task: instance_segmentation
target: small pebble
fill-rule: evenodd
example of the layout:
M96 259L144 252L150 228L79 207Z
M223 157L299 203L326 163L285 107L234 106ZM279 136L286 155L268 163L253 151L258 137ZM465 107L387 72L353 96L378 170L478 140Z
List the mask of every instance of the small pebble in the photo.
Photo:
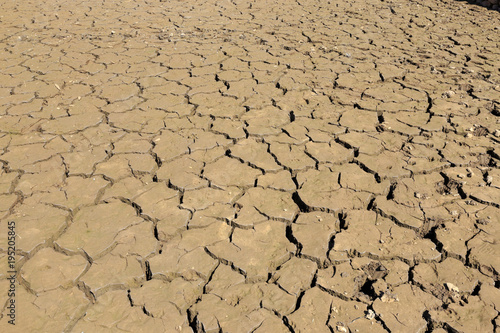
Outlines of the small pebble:
M459 292L459 288L451 283L445 283L445 285L449 291L455 292L457 293Z
M375 318L375 312L373 310L369 309L368 308L367 315L366 313L365 318L371 320Z

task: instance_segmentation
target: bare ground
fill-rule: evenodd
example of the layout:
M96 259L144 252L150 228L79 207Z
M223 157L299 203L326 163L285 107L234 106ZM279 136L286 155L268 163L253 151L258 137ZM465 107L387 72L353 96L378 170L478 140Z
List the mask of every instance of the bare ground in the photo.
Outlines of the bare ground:
M457 1L312 1L140 1L5 1L0 4L0 266L0 332L494 332L499 330L500 212L500 13ZM8 221L16 224L16 327L9 323Z

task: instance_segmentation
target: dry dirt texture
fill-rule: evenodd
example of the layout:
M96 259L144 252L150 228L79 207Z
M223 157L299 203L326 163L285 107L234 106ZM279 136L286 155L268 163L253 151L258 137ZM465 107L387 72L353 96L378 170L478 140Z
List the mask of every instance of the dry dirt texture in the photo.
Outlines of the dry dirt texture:
M328 1L324 0L186 1L24 1L4 0L0 6L0 266L0 332L499 332L500 315L500 12L456 1L406 0ZM7 324L7 221L17 223L17 326Z

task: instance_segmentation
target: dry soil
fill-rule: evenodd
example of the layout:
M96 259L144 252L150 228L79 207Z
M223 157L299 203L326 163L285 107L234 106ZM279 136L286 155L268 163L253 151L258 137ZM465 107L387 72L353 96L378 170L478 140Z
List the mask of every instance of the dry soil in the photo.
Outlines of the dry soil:
M500 303L500 17L499 12L462 2L442 0L321 0L93 1L3 1L0 5L0 272L0 332L498 332ZM16 327L8 324L8 223L16 223Z

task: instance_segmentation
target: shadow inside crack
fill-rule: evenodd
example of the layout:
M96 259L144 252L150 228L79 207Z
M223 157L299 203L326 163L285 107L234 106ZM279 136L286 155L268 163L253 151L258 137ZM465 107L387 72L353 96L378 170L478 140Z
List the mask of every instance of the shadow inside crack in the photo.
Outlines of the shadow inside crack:
M490 10L496 11L500 11L500 1L498 0L457 0L461 2L466 2L472 5L474 5L484 7Z

